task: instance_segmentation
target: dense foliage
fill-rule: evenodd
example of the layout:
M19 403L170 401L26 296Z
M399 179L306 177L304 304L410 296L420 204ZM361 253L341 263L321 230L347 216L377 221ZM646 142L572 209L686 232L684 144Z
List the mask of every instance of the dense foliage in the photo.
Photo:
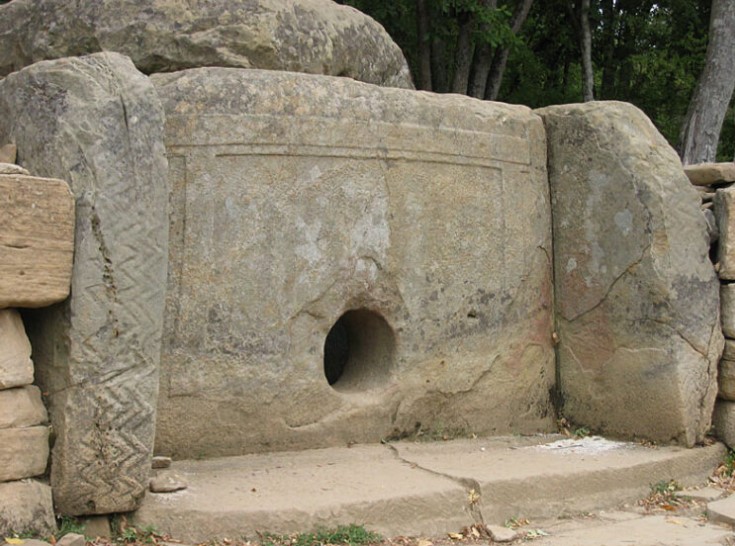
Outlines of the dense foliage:
M583 0L536 0L514 30L523 0L342 0L380 21L405 53L418 88L444 92L458 92L482 98L493 99L535 107L582 100L581 11ZM682 123L704 62L710 13L711 0L591 0L589 15L595 99L629 101L644 110L673 145L677 144ZM499 87L494 97L487 86L479 86L484 93L477 93L478 72L483 70L483 64L493 64L502 51L507 51L507 65L500 75ZM733 160L735 136L735 122L731 103L721 135L718 160Z

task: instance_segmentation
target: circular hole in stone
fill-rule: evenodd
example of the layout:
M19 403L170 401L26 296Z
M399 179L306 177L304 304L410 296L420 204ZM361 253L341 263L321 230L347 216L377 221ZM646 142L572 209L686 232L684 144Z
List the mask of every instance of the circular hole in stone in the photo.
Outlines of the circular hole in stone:
M376 313L365 309L358 309L345 312L329 331L324 344L324 374L329 384L338 391L347 392L363 391L378 387L386 383L389 378L394 356L395 341L393 331L383 317Z

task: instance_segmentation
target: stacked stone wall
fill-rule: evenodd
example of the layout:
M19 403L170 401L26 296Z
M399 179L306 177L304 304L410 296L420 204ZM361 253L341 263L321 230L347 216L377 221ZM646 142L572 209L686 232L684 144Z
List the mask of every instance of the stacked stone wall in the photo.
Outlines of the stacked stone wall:
M707 219L712 247L711 254L720 282L720 305L722 330L725 337L725 348L718 367L718 394L713 419L716 435L731 448L735 447L735 184L735 163L707 163L687 166L685 170L691 182L699 191L702 201L702 210Z
M39 388L34 385L34 366L31 356L31 347L18 307L40 307L62 300L68 295L70 285L74 230L74 202L67 184L60 180L31 177L26 170L9 163L0 163L0 192L3 210L0 220L0 248L3 258L0 264L0 535L28 531L48 532L55 528L51 488L43 477L46 473L49 456L49 432L48 417ZM13 159L12 146L1 149L6 161Z

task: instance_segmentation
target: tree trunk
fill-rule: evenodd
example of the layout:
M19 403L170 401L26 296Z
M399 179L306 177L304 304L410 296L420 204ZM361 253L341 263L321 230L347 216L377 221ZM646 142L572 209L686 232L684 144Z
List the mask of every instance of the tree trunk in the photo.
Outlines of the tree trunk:
M594 101L594 94L593 90L594 82L594 76L591 55L591 32L589 22L590 0L581 0L580 19L580 28L581 30L580 39L583 73L583 102Z
M470 13L461 11L458 15L459 27L459 31L455 53L454 71L451 89L453 93L467 94L469 81L473 50L472 43L472 29L474 21Z
M507 47L497 51L493 57L492 65L487 77L487 81L484 98L487 100L497 100L504 73L506 67L510 49ZM533 0L520 0L516 7L511 22L511 29L514 35L517 35L528 16Z
M433 88L432 82L431 59L430 26L430 16L426 4L426 0L416 0L417 39L418 45L419 69L418 88L424 90L431 91Z
M616 16L616 11L612 0L605 0L601 2L602 20L602 80L600 90L600 97L607 99L614 97L614 91L617 69L617 65L614 61L616 30L615 32Z
M472 74L472 78L470 82L468 93L469 96L482 99L485 95L485 89L489 72L491 68L493 59L493 54L491 46L484 42L476 47L474 57Z
M431 43L431 61L432 87L435 92L440 93L444 93L448 91L447 56L446 45L443 39L438 36L433 36Z
M493 58L492 46L486 41L484 41L475 48L471 79L468 91L468 95L476 98L483 98L485 94L485 87L490 70ZM495 9L497 6L497 0L482 0L481 5L486 9ZM483 25L481 29L483 33L491 31L486 25Z
M690 164L715 161L720 133L726 112L735 87L735 0L712 0L709 36L705 65L690 103L680 135L680 155L684 164Z

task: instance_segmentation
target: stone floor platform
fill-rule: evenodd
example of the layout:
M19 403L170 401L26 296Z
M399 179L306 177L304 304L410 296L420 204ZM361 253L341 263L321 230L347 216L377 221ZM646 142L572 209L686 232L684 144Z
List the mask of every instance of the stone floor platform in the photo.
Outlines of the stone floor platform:
M189 484L186 490L162 494L149 493L133 520L139 525L152 525L184 542L197 543L216 538L237 539L256 536L256 532L299 532L357 522L386 536L405 535L429 536L455 531L479 521L501 524L510 518L545 519L607 509L645 497L656 482L674 479L684 486L702 485L727 452L721 444L691 449L672 447L652 447L593 438L565 439L559 436L492 438L426 443L405 442L233 457L210 460L174 462L169 472L174 472Z

